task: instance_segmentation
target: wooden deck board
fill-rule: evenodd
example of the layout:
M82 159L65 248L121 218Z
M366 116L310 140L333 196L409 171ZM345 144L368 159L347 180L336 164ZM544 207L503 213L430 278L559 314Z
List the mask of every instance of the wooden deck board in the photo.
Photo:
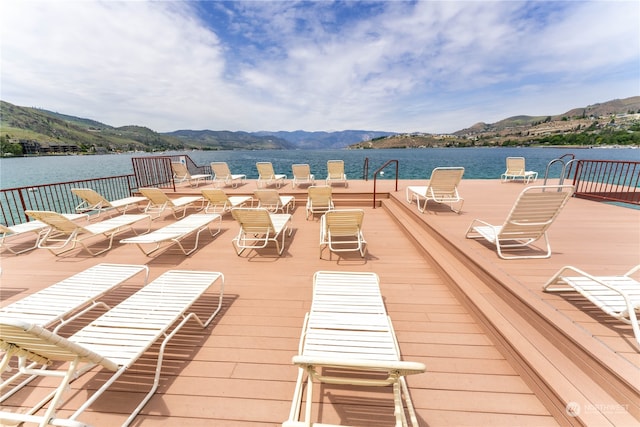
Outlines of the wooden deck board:
M411 392L422 426L475 425L556 425L560 423L541 399L511 365L434 264L411 242L385 209L358 206L365 210L364 231L368 244L368 256L324 254L319 259L318 220L305 221L304 204L298 201L293 220L294 232L281 258L272 247L236 256L230 243L238 228L229 215L225 215L222 226L223 232L213 238L203 235L200 248L189 258L172 249L149 259L132 245L115 245L111 251L94 258L80 251L58 258L41 249L20 256L2 255L2 305L7 304L100 262L149 264L152 279L169 269L193 269L222 271L226 278L224 310L205 332L194 325L180 333L170 349L160 389L136 420L137 426L277 426L287 418L297 372L290 359L296 354L303 318L310 305L312 276L317 270L372 271L380 276L382 293L405 359L425 362L428 372L408 379ZM626 361L639 373L640 359L627 326L607 320L586 306L580 298L541 292L542 283L563 265L570 264L598 273L625 271L640 259L640 212L573 198L550 230L553 255L549 260L501 261L493 248L463 237L467 226L475 217L498 223L503 220L524 185L483 180L462 182L460 191L466 202L460 216L443 209L419 215L430 225L478 263L536 301L555 310L557 315L593 334L595 340L613 352L612 360ZM324 422L357 422L361 425L389 425L390 392L371 393L363 390L326 387L316 409ZM120 424L150 382L129 374L79 418L99 427ZM92 373L78 380L60 413L65 414L87 396L85 391L75 387L87 383L94 390L105 375ZM371 182L353 181L348 188L334 186L337 207L350 207L349 193L370 192ZM150 353L133 371L149 373L154 359ZM42 391L30 388L21 401L13 397L9 403L18 405L31 400ZM228 193L250 194L256 186L250 182ZM409 180L390 196L404 201L404 186L419 183ZM302 201L304 189L293 191L288 183L281 191L294 194ZM591 379L575 377L572 382L591 387ZM174 220L168 217L153 222L154 229ZM485 289L487 300L499 307L501 303ZM132 293L140 284L136 282L125 288ZM133 387L141 393L127 392Z

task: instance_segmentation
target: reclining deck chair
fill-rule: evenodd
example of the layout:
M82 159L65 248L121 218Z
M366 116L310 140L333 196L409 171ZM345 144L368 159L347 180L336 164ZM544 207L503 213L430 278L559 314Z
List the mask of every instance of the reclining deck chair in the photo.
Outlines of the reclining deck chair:
M368 272L346 272L318 271L313 278L313 298L310 312L306 314L300 339L299 352L292 360L299 368L289 419L283 423L284 427L320 425L312 422L313 391L315 382L330 384L379 387L392 386L396 426L407 426L407 412L412 426L419 425L404 376L425 372L425 367L422 363L402 361L399 347L390 318L387 314L380 290L378 275ZM303 398L306 398L304 421L300 421ZM306 392L304 389L306 373ZM377 416L374 410L372 417ZM362 425L362 417L358 419Z
M327 212L321 217L320 228L320 259L324 248L328 247L331 252L337 252L358 251L363 258L365 256L366 244L362 230L362 225L364 217L364 211L360 209L343 209L339 210L331 210Z
M526 171L526 162L524 157L506 157L506 170L501 176L501 182L505 183L504 182L517 180L521 180L525 183L533 182L538 178L538 173L534 171Z
M334 209L334 205L332 197L332 188L329 186L310 186L308 190L306 208L306 219L308 219L316 213L325 213L330 210Z
M233 188L237 187L239 183L243 184L246 179L246 175L242 174L232 174L226 162L212 162L210 165L214 175L213 182L214 180L214 186L220 183L223 185L232 185Z
M334 182L340 183L344 183L345 188L348 187L348 183L344 167L344 160L327 160L327 170L328 172L326 180L326 185L329 186Z
M549 258L551 254L551 249L548 237L546 232L574 192L574 187L570 185L549 185L547 186L534 186L526 188L521 192L505 221L501 226L496 226L477 219L472 222L466 233L466 238L483 238L495 245L500 259L518 259ZM539 255L505 255L502 249L525 249L541 238L546 242L546 253Z
M11 226L6 226L0 223L0 249L3 248L16 255L30 251L37 248L40 235L48 229L49 225L37 220L35 220ZM13 240L18 240L19 236L29 233L33 233L37 236L32 246L25 247L16 250L11 246L21 246L22 241L16 244ZM87 214L63 214L63 216L72 221L82 218L88 219ZM10 247L9 243L13 243Z
M37 292L31 294L0 309L0 316L19 318L27 322L36 324L46 328L56 325L56 330L94 307L99 306L109 307L97 300L129 279L141 272L145 272L145 285L148 277L148 267L143 265L133 265L101 263L60 281ZM71 314L75 315L71 318L66 318Z
M140 193L148 199L148 203L144 211L146 213L155 214L154 219L159 217L164 210L168 208L171 209L173 215L176 219L184 217L187 209L193 206L193 204L199 201L203 201L202 196L183 196L172 199L167 196L163 191L158 188L139 188ZM179 211L182 211L182 215L177 215Z
M173 244L177 244L183 253L187 256L194 252L198 247L200 233L206 229L209 229L209 234L213 237L220 233L222 216L219 214L193 214L159 229L155 230L143 235L136 236L121 240L120 243L127 244L136 244L145 255L149 256L163 248ZM195 233L196 236L193 248L186 249L180 241ZM218 226L217 231L213 232L210 226L217 218ZM149 249L145 251L145 245L152 245Z
M207 213L218 213L222 215L228 212L233 208L242 206L251 201L251 197L247 196L229 196L221 189L202 189L202 194L207 204L204 210Z
M188 182L190 186L198 186L202 182L211 179L211 174L196 174L192 175L189 171L186 165L181 162L172 162L171 166L173 173L174 179L179 183Z
M292 186L294 188L303 184L314 185L315 181L314 175L310 173L310 168L309 164L292 164L292 171L293 175Z
M100 194L94 190L89 188L72 188L71 192L83 200L80 204L76 206L75 210L82 213L98 211L98 216L103 212L114 209L119 212L126 213L129 208L133 206L137 206L139 203L148 201L145 197L137 196L128 197L112 201L109 201Z
M65 325L97 307L110 308L106 303L97 300L139 273L145 272L144 282L146 286L149 271L148 267L141 265L110 264L102 263L87 269L35 293L31 294L0 309L0 317L19 319L46 328L55 327L52 331L57 332ZM0 402L4 401L31 381L33 377L21 383L2 396ZM21 375L19 373L8 378L0 384L1 391ZM32 363L29 368L34 368L38 363Z
M259 189L254 191L254 197L257 199L259 208L264 208L271 212L276 213L280 211L283 213L289 213L290 209L295 207L295 198L292 196L281 196L276 189Z
M428 186L408 186L406 189L406 200L410 203L415 199L419 211L423 213L427 208L428 201L431 200L437 203L449 205L452 211L460 214L464 200L458 193L458 186L464 173L464 167L439 167L432 170ZM460 203L456 211L454 204ZM423 199L424 205L420 204Z
M631 276L640 270L640 265L637 265L623 275L609 276L594 276L572 266L565 266L554 275L543 287L544 292L557 292L576 291L586 298L606 314L631 326L639 349L640 349L640 328L637 317L640 313L640 282Z
M26 210L25 214L50 226L40 237L37 246L40 248L47 249L56 256L66 253L76 248L79 243L90 255L95 256L110 250L115 236L126 231L133 231L137 233L133 227L138 221L148 220L146 232L150 230L151 219L149 215L143 214L124 214L95 223L86 225L81 225L68 219L64 215L50 211L34 211ZM84 241L97 235L104 235L108 240L108 247L95 252L86 245Z
M267 246L269 242L274 242L278 251L278 256L283 253L285 246L285 235L291 235L292 231L290 227L292 214L279 214L271 213L263 208L235 208L231 210L233 218L239 223L240 227L238 234L232 241L238 256L246 249L254 249L263 248Z
M272 163L270 162L257 162L256 165L259 176L257 183L258 188L269 186L275 182L277 189L284 183L285 178L286 180L286 175L282 174L275 174Z
M129 425L154 394L159 383L165 346L188 321L194 319L205 329L221 309L223 297L224 279L223 273L200 271L168 271L67 339L39 326L16 318L0 317L0 348L7 352L0 363L0 372L6 368L10 358L15 355L19 357L19 369L26 374L48 375L52 370L30 370L26 368L27 360L41 364L56 362L67 362L57 371L60 384L56 389L28 412L18 413L1 410L0 421L13 423L20 422L61 425L84 425L77 418L95 401L157 341L162 337L163 341L159 349L153 386L123 425ZM112 376L67 419L56 418L56 408L73 379L85 373L97 365L114 372ZM204 323L195 313L187 311L216 281L220 281L218 306ZM49 401L48 405L43 415L35 414Z

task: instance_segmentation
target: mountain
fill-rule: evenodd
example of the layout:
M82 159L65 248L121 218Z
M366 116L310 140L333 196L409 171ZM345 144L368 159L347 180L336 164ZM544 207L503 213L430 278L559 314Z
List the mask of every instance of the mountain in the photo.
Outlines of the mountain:
M606 118L613 115L640 113L640 96L628 97L630 98L612 100L610 101L572 109L562 114L551 116L534 116L520 115L507 118L492 124L488 124L481 122L474 125L469 128L464 129L454 132L453 135L460 136L466 136L507 131L508 134L516 134L524 131L531 130L535 131L536 127L546 128L548 123L561 122L565 123L565 128L571 128L570 124L575 125L574 128L579 124L584 124L593 120Z
M164 134L178 139L184 142L185 145L197 145L204 148L212 148L229 150L238 149L295 149L296 145L282 138L271 135L257 135L253 133L224 131L200 130L198 131L192 130L180 130Z
M351 130L328 132L320 131L310 132L298 130L290 132L286 131L271 132L267 131L255 132L256 135L272 135L281 138L290 142L300 149L339 149L358 142L367 141L384 136L394 135L394 132L355 130Z
M513 116L491 124L480 122L452 134L436 135L419 133L393 135L351 145L350 149L451 147L523 145L585 145L589 146L600 145L640 145L640 95L572 109L562 114L551 116L535 116L521 115Z
M97 121L34 108L17 106L0 100L0 151L1 155L40 154L55 154L61 152L118 152L138 150L155 151L194 149L212 150L259 149L401 148L454 146L553 144L575 143L584 144L640 144L640 95L572 109L563 114L552 116L536 116L518 115L490 124L481 122L450 135L412 134L400 134L382 131L350 130L332 132L278 131L242 132L203 130L181 130L165 133L158 133L148 128L134 125L115 127ZM565 139L563 135L574 135Z

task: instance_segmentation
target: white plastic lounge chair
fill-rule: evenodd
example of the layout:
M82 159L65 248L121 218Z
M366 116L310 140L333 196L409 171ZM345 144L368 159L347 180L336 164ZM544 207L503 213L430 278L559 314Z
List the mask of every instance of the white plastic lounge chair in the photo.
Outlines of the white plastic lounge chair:
M29 295L0 309L0 317L19 319L25 322L35 324L45 328L56 327L52 330L56 332L65 325L97 307L111 309L108 305L98 299L139 273L145 272L144 285L148 281L148 267L141 265L110 264L102 263L87 269L35 293ZM4 401L31 381L35 377L31 377L14 387L0 398L0 402ZM22 375L18 373L5 380L0 386L0 391ZM28 367L33 369L38 364L34 363Z
M173 215L176 219L184 217L186 214L186 210L194 205L198 201L202 202L203 200L201 196L183 196L176 198L170 198L161 190L157 188L139 188L140 193L148 199L148 203L144 211L147 213L151 214L154 219L159 217L164 210L168 208L171 209ZM179 217L178 214L179 211L183 212Z
M250 196L229 196L221 189L213 189L202 189L202 194L207 204L204 210L207 213L219 213L222 215L228 212L235 207L241 207L252 200Z
M453 212L460 213L464 201L458 192L458 186L464 173L464 167L438 167L433 170L427 186L408 186L406 189L406 198L409 203L415 200L419 211L423 213L427 208L429 200L442 204L448 204ZM457 203L460 206L454 208Z
M314 185L315 181L314 175L310 171L310 166L307 164L293 164L292 167L293 178L292 185L293 188L302 184Z
M423 363L403 361L393 327L384 305L379 286L379 278L375 273L363 272L342 272L320 271L315 273L313 280L313 298L310 312L306 314L300 339L299 352L292 360L299 368L289 419L283 423L284 427L323 425L314 423L312 413L314 398L314 383L378 387L391 386L393 390L394 414L396 418L396 426L407 426L407 412L412 426L418 426L418 422L405 379L406 375L423 373L426 369ZM304 419L300 420L303 400L305 398Z
M330 186L333 182L340 183L344 183L344 187L348 187L348 183L344 168L344 160L327 160L327 166L328 174L326 180L326 185Z
M640 270L640 264L622 275L612 276L594 276L572 266L565 266L560 270L542 287L545 292L557 292L576 291L586 298L605 313L620 321L631 325L639 350L640 348L640 327L638 321L638 314L640 314L640 282L631 276Z
M281 196L276 189L259 189L254 191L254 197L257 199L259 208L264 208L271 212L276 213L280 211L283 213L289 213L290 209L295 208L295 198L292 196Z
M212 237L216 235L220 232L222 215L218 214L192 214L182 219L147 234L136 236L121 240L120 243L127 244L136 244L143 253L148 256L163 248L176 243L183 253L188 256L198 248L200 233L207 228ZM193 247L188 249L184 247L181 241L194 234L196 235ZM218 229L214 232L211 228L211 224L218 219ZM145 250L145 246L150 248Z
M18 356L23 373L26 369L27 360L41 364L52 362L67 362L58 369L60 385L28 413L0 412L0 421L7 423L26 422L60 425L84 425L77 418L145 353L157 341L162 338L157 361L153 386L123 425L129 425L155 392L159 383L165 346L189 320L194 319L205 329L222 307L224 280L222 273L199 271L168 271L70 337L65 338L37 325L13 318L0 317L0 347L7 352L0 363L0 370L4 370L12 356ZM114 373L69 418L63 419L56 418L56 407L74 378L85 373L98 365ZM188 313L190 308L216 281L220 281L219 302L212 315L204 323L194 312ZM44 414L35 416L35 412L51 398ZM47 375L53 370L25 371L24 373Z
M123 232L130 230L136 232L133 226L140 221L147 220L147 228L145 232L149 232L151 221L150 216L145 214L125 214L110 218L94 224L82 225L70 220L63 215L53 211L32 211L26 210L25 214L50 226L48 230L38 239L38 248L48 249L52 253L57 256L73 250L79 244L94 257L111 249L114 237ZM85 244L85 240L103 234L108 240L108 247L94 252Z
M332 197L332 188L329 186L310 186L308 189L306 208L306 219L312 216L316 213L325 213L330 210L334 209L334 205Z
M148 277L148 267L141 265L133 265L101 263L60 281L46 288L27 296L4 307L0 308L0 316L19 318L24 321L47 328L57 325L56 329L96 306L110 307L97 300L127 280L141 272L145 272L145 285ZM71 318L67 318L71 314L75 315Z
M505 183L504 182L517 180L521 180L525 183L533 182L538 178L538 173L534 171L526 171L525 157L506 157L506 170L501 176L501 182Z
M259 176L257 183L258 188L269 186L275 183L276 187L280 187L284 182L286 175L282 174L275 174L273 167L271 162L257 162L256 165Z
M292 214L279 214L271 213L263 208L235 208L231 210L233 218L239 223L240 227L239 233L232 241L237 254L239 255L246 249L254 249L263 248L267 246L269 242L275 242L279 256L283 253L285 246L285 235L291 235L292 231L290 227Z
M16 255L30 251L37 248L39 237L50 226L40 221L33 220L25 223L8 226L0 224L0 249L3 248ZM22 239L18 237L30 233L36 234L36 238L32 246L22 247ZM63 214L63 216L72 221L77 220L81 218L88 219L87 214ZM14 247L21 247L20 249L14 249ZM13 244L10 247L9 243Z
M111 201L109 201L100 194L94 190L89 188L71 188L72 193L79 197L83 201L74 209L78 212L84 213L91 212L98 212L98 216L103 212L114 209L119 212L125 214L130 207L137 207L140 203L148 201L145 197L139 196L134 196Z
M548 229L574 192L574 187L569 185L550 185L548 186L534 186L526 188L522 191L503 224L499 226L492 225L486 222L476 219L472 222L466 233L466 238L483 238L496 246L499 257L505 259L516 259L549 258L551 254L551 249L547 233ZM505 255L502 249L514 249L525 250L535 242L543 237L546 244L546 253L539 255L524 254L520 255Z
M196 174L192 175L189 171L186 165L180 162L172 162L171 165L175 180L179 183L188 182L190 186L197 186L201 183L212 178L210 174Z
M362 225L364 217L364 211L360 209L343 209L339 210L331 210L327 212L321 217L320 230L320 259L324 248L328 247L331 252L337 252L358 251L363 258L365 256L366 244L362 230Z
M242 174L232 174L226 162L212 162L210 165L214 175L213 181L215 187L219 182L223 185L230 185L234 188L238 186L238 184L244 184L246 179L246 175Z

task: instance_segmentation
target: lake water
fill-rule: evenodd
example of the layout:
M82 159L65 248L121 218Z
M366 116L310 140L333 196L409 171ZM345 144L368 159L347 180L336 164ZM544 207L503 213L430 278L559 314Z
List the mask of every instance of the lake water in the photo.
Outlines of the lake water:
M441 166L465 166L464 179L497 179L505 169L505 157L521 156L526 158L527 169L537 171L542 179L549 161L571 152L578 159L640 161L640 149L621 148L610 149L530 148L430 148L422 149L338 150L260 150L206 151L178 152L170 154L187 154L199 165L206 165L214 161L226 161L232 172L246 174L248 179L258 179L255 163L259 161L272 161L276 173L283 173L291 177L291 164L308 163L317 179L326 177L326 161L332 159L343 159L348 179L362 179L365 158L369 158L369 177L388 160L399 160L399 179L428 179L433 168ZM137 154L70 156L52 156L0 159L0 189L129 174L133 173L131 158L151 155L142 153ZM395 179L395 164L384 168L386 179ZM562 164L556 164L549 170L549 177L559 177Z

